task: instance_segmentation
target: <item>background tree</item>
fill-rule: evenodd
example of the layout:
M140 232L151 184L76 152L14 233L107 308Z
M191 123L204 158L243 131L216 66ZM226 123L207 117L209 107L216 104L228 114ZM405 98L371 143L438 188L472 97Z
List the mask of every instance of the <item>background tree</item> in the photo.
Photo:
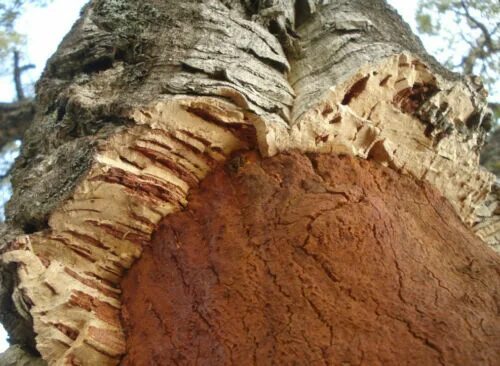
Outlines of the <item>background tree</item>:
M499 177L500 175L500 129L498 126L491 134L489 137L489 141L483 150L481 157L481 161L484 166L488 169L494 173Z

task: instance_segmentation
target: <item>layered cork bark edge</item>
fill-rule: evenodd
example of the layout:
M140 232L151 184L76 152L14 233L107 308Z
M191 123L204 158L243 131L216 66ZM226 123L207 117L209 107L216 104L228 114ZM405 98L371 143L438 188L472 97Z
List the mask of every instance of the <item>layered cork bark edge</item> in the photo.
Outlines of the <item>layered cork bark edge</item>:
M130 112L128 117L134 124L99 142L90 170L80 180L70 197L50 215L48 230L19 237L2 254L3 263L17 263L19 282L14 294L19 311L33 317L38 351L50 365L117 365L125 352L125 337L120 321L120 280L149 243L157 224L166 216L183 209L187 204L188 194L211 170L223 163L236 151L258 149L263 157L289 151L347 154L375 161L430 183L449 200L464 223L470 226L476 224L493 182L493 175L479 167L480 136L472 127L482 119L475 92L462 82L449 82L432 73L422 61L406 52L389 57L376 65L365 65L339 84L331 87L312 108L293 119L289 126L273 123L239 105L219 98L178 96L158 101Z

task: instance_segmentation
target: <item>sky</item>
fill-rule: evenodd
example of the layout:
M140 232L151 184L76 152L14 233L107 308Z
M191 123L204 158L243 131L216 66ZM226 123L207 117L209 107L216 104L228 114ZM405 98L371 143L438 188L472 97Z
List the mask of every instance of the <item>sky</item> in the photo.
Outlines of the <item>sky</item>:
M79 16L80 10L88 0L54 0L46 7L41 8L30 6L28 9L16 23L16 28L18 32L27 36L27 46L26 59L37 67L23 75L23 82L27 83L36 81L39 77L45 66L46 61L56 50L64 35L68 32L75 21ZM11 101L14 97L14 87L11 80L12 76L8 75L0 78L0 101Z
M29 7L18 21L16 27L19 32L27 36L27 47L26 58L31 63L35 64L36 68L26 73L23 81L34 83L39 77L43 69L48 58L54 53L62 39L79 16L80 10L87 0L53 0L49 6L43 8ZM414 17L417 1L401 0L389 0L388 2L395 7L402 16L410 25L416 33L416 23ZM14 97L14 88L12 84L10 76L4 76L0 78L0 101L12 101ZM8 346L6 334L0 324L0 352L3 352ZM435 44L431 44L428 42L437 42L425 39L424 43L429 48L437 48Z

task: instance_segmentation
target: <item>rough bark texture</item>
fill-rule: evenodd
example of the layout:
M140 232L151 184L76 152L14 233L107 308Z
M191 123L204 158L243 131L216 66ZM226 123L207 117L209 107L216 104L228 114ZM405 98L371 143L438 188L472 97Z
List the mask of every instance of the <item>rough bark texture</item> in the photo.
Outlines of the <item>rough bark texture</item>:
M152 232L161 218L184 207L187 203L186 196L191 187L195 187L204 176L234 151L248 148L254 142L255 132L242 111L235 110L233 105L208 98L186 99L169 103L159 103L153 108L140 110L134 116L139 124L99 143L94 162L82 183L72 192L72 196L53 212L49 220L50 229L27 236L21 236L4 249L3 263L21 264L18 271L19 281L17 303L27 318L32 316L37 337L37 347L44 357L54 363L69 364L82 361L89 365L116 363L124 352L124 338L119 318L120 300L119 282L124 273L140 255L143 247L148 244ZM205 112L201 118L197 114L199 110Z
M0 248L6 281L0 293L4 311L0 313L7 326L14 342L32 347L36 333L36 348L50 365L116 365L126 350L126 340L120 317L122 276L142 254L161 219L186 208L189 192L237 150L258 150L263 157L292 150L303 152L342 153L370 159L434 186L450 203L466 225L479 224L494 177L479 167L479 152L491 119L480 83L451 74L432 59L401 19L381 0L290 1L204 0L173 1L93 0L83 9L82 16L50 61L37 87L36 119L25 135L23 148L13 174L14 195L8 207L6 234ZM484 296L493 296L487 288Z
M142 257L122 281L124 307L122 311L128 336L127 353L122 365L494 365L500 361L500 257L488 248L462 224L447 201L430 186L373 163L345 156L320 155L306 156L295 153L261 160L257 154L236 155L224 168L218 169L191 192L187 209L163 219Z

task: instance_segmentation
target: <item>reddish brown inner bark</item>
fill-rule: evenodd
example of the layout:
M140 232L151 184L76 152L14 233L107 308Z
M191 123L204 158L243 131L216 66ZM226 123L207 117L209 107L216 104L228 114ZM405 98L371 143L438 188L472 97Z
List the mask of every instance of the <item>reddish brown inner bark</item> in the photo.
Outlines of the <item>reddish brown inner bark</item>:
M500 363L500 257L465 228L445 199L428 186L371 162L339 156L286 154L263 160L251 153L240 156L205 179L199 188L192 191L187 209L164 220L141 258L123 281L123 315L128 335L126 356L122 365L419 365L492 365Z

